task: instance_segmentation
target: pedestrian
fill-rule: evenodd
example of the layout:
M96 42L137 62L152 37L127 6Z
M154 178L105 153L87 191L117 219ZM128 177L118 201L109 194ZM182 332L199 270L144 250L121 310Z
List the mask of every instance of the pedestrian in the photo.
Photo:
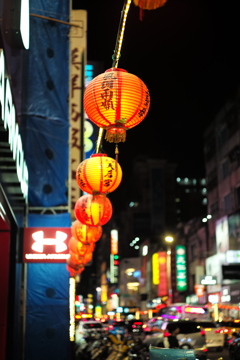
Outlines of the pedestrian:
M178 334L180 330L177 324L172 324L168 326L168 330L170 334L168 337L169 347L170 348L179 348L179 343L177 338L177 334Z

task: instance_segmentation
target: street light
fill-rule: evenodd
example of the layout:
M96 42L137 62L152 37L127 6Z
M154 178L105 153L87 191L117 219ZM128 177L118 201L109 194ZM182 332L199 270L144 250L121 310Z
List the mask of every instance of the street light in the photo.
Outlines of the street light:
M172 295L171 278L171 244L174 240L175 239L171 236L166 236L165 239L168 245L167 248L167 273L168 287L168 291L170 303L172 302Z

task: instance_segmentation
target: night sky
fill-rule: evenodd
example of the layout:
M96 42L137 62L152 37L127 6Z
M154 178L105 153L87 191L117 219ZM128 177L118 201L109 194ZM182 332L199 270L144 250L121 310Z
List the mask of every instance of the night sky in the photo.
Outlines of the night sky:
M140 20L140 8L132 3L129 10L120 58L118 66L137 76L144 81L149 90L151 99L150 110L142 123L127 131L126 143L119 143L119 162L122 166L123 176L122 192L126 186L126 176L131 169L133 159L139 155L145 155L152 158L165 158L170 161L178 164L178 174L182 176L204 176L203 145L203 133L206 127L227 100L232 98L236 91L240 77L239 25L237 5L236 1L221 2L217 0L168 0L164 6L155 10L144 10L142 20ZM112 57L115 47L122 9L124 4L124 0L73 0L73 8L86 9L88 13L88 60L103 62L104 71L112 66ZM103 150L110 156L114 157L114 145L103 141Z
M204 176L203 139L204 130L225 103L234 96L240 80L240 58L239 43L240 27L238 5L237 0L231 0L224 2L217 0L168 0L164 6L155 10L145 10L140 21L140 9L132 3L128 14L121 54L118 66L137 76L143 80L149 89L151 100L150 110L143 122L127 131L126 143L119 143L119 162L123 170L123 179L118 189L109 195L115 213L124 206L124 200L129 194L129 177L134 158L140 155L158 159L165 158L171 162L178 164L177 176ZM88 60L102 62L105 70L111 68L119 24L124 0L73 0L73 8L86 9L88 13ZM114 157L114 144L103 143L103 148L108 155Z

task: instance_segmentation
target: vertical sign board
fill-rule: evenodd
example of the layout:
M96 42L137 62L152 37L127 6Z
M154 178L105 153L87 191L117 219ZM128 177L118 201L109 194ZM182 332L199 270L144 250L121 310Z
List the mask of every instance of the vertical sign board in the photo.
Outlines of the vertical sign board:
M152 256L152 281L153 285L158 285L159 283L159 274L158 257L158 253L154 253Z
M159 273L159 279L158 292L158 296L166 296L168 293L168 287L167 268L167 256L166 252L158 252Z
M118 283L118 270L119 266L118 255L118 230L113 229L111 230L110 249L110 279L111 283Z
M76 181L76 171L77 167L82 160L84 155L83 142L83 106L82 102L84 87L84 79L83 75L86 62L86 42L87 20L87 13L83 10L71 10L71 23L77 26L71 26L70 35L70 85L69 83L70 91L69 105L70 121L70 129L71 127L70 136L70 174L69 179L70 183L69 190L69 199L71 210L72 219L75 219L74 210L75 202L79 199L81 193Z
M186 291L187 289L187 276L186 257L186 247L181 245L177 245L179 246L176 246L176 272L177 286L177 290L180 291Z

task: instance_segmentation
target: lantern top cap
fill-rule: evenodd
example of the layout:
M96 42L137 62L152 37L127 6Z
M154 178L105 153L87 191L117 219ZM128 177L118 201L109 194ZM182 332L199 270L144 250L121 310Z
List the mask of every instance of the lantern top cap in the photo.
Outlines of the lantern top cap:
M90 156L91 158L94 157L99 157L103 156L107 157L107 154L103 153L96 153L98 154L93 154Z
M117 71L128 72L125 70L120 68L116 68L112 67L112 68L106 70L105 72Z

